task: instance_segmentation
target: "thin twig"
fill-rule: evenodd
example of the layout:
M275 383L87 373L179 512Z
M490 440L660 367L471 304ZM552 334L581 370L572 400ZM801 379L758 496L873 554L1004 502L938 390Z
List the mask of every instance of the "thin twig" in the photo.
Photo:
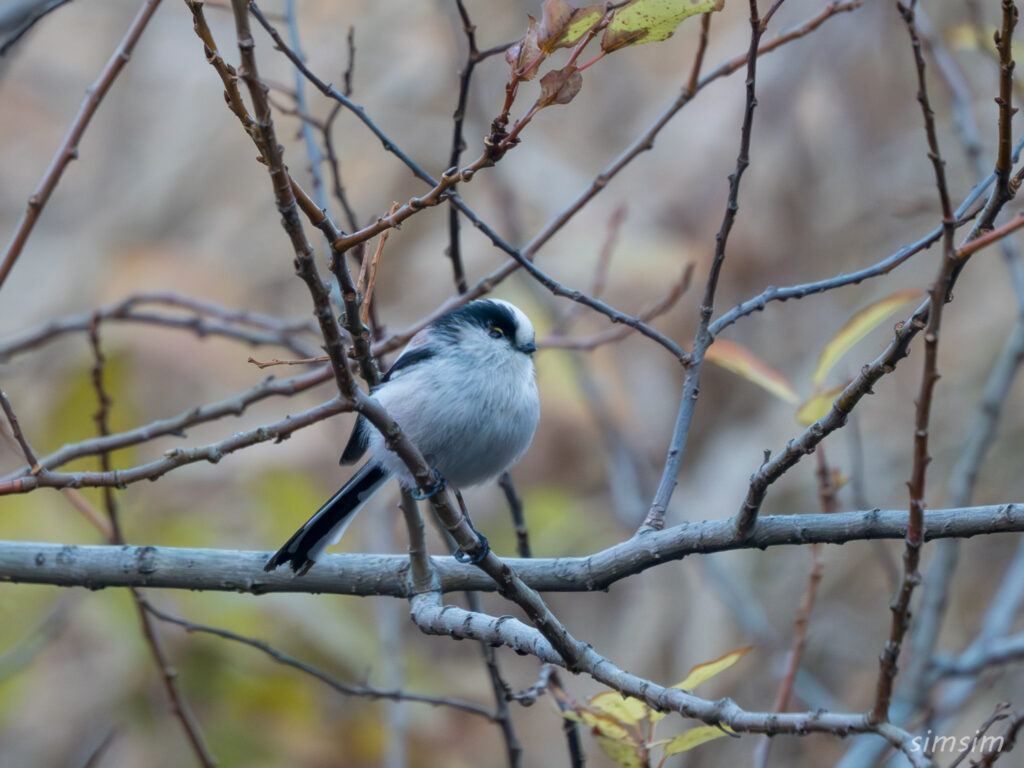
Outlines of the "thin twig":
M794 626L792 643L786 658L785 670L777 691L773 706L774 712L782 712L787 709L799 668L808 643L808 627L824 569L821 544L810 544L811 567L802 600L798 608ZM834 514L838 508L836 496L837 490L834 475L827 461L823 446L818 446L816 450L817 466L816 474L819 502L823 514ZM754 763L757 768L766 768L772 743L771 739L765 738L758 746Z
M236 31L242 64L238 74L246 84L253 106L255 132L253 137L267 165L278 209L282 216L282 224L294 250L296 272L306 283L325 344L340 393L343 397L352 398L357 388L348 367L345 346L333 312L328 293L319 273L300 218L292 181L285 168L282 147L278 144L267 95L267 87L260 81L254 50L255 46L250 29L248 8L243 0L232 0ZM339 278L344 295L352 284L343 261L339 268L336 263L335 273ZM342 280L341 271L349 281Z
M1024 727L1024 713L1015 713L1008 723L1007 727L993 746L988 749L977 764L978 768L987 768L992 765L1003 755L1012 751L1016 744L1016 740L1022 727Z
M639 155L653 147L654 138L679 110L693 99L693 94L682 93L633 144L600 173L584 192L558 214L521 250L513 248L456 196L451 202L500 249L514 258L479 280L465 293L446 302L414 327L386 339L375 346L375 354L382 354L402 346L418 331L443 314L483 295L522 265L523 259L532 260L535 253L614 177ZM368 116L363 108L319 78L294 56L277 36L275 40L290 59L321 92L345 106L382 141L385 150L393 154L419 178L434 188L439 183L410 157ZM831 3L816 16L799 26L781 34L758 49L759 57L812 32L829 19L860 7L861 0ZM748 54L743 54L724 63L699 81L697 91L718 79L734 72L748 62ZM678 345L671 345L670 349L678 356ZM657 340L664 345L667 340L659 334ZM254 15L259 19L259 11L253 6ZM272 28L268 22L265 26L269 33ZM626 318L620 317L619 321L628 323ZM600 311L611 309L594 307Z
M78 145L93 116L120 72L128 61L137 42L159 4L160 0L145 0L118 46L104 67L96 81L91 85L67 133L35 191L29 199L26 210L19 221L11 240L0 259L0 288L4 284L15 263L21 254L38 218L70 162L78 156Z
M332 109L324 123L323 134L327 162L332 173L333 193L345 215L348 228L352 230L358 229L358 219L348 199L341 177L339 161L334 145L332 135L333 124L342 109L342 104L338 103ZM350 26L346 37L348 56L347 66L343 75L343 92L346 97L350 97L352 93L352 83L354 72L356 48L355 43L355 26ZM356 255L361 258L361 253L357 250Z
M621 228L626 218L627 210L625 203L620 203L613 211L606 224L606 234L594 268L592 283L586 292L593 298L599 298L604 293L611 264ZM583 305L573 302L554 324L551 331L553 336L565 335L574 321L578 317ZM609 330L623 331L628 335L629 327Z
M324 355L314 357L297 359L282 360L275 358L268 361L259 361L251 357L247 358L247 362L251 363L260 369L284 365L289 366L311 364L316 363L329 362L330 358Z
M321 169L321 165L324 159L313 133L313 126L306 120L302 120L301 133L306 147L312 181L313 197L321 208L327 208L327 202ZM292 47L300 57L304 57L299 36L298 23L294 0L285 0L285 16ZM308 109L305 88L305 77L296 69L293 74L296 111L301 114L308 114Z
M349 398L356 386L348 367L344 343L334 315L327 290L320 276L296 208L296 194L304 201L304 208L315 208L323 219L327 217L289 176L283 162L282 149L276 140L267 94L267 88L259 79L253 52L254 48L245 7L239 2L233 2L237 33L243 64L242 71L237 72L224 61L218 50L204 15L201 1L185 0L192 13L196 34L203 42L208 61L220 77L225 89L225 99L229 108L240 120L246 132L257 145L269 171L278 207L282 214L282 224L294 249L296 271L306 284L313 302L313 313L319 325L339 390ZM342 296L353 301L352 305L346 304L347 316L353 324L358 314L350 277L342 285ZM247 84L254 106L255 118L249 115L237 84L240 78ZM361 339L366 340L357 330L352 338L358 352Z
M295 431L319 422L336 414L353 410L354 405L338 397L272 423L244 432L238 432L221 441L191 448L172 448L164 453L163 458L125 469L115 469L110 472L83 472L63 473L44 470L35 475L26 473L0 479L0 495L27 492L41 487L70 488L113 486L119 488L143 480L153 480L183 465L203 461L217 463L226 455L255 444L272 440L279 441L285 439ZM78 455L88 455L104 449L117 438L121 439L130 433L111 435L106 443L102 438L93 439L88 451L77 450ZM128 445L138 441L130 440Z
M368 323L374 289L376 282L378 269L384 247L389 235L390 230L385 230L380 235L377 247L372 257L369 261L369 268L367 273L365 287L363 283L363 270L361 269L357 283L357 290L362 291L360 320L364 326ZM367 259L363 260L363 269L366 269ZM397 203L392 204L392 212L397 207Z
M466 147L463 131L472 76L476 65L480 60L475 35L475 27L472 23L462 0L455 0L468 48L465 64L460 72L458 101L453 116L452 147L449 160L448 167L457 167L460 163L462 153ZM449 205L449 243L447 254L451 262L454 282L458 293L465 293L468 289L461 253L459 222L459 213L455 205Z
M923 539L926 469L931 460L929 453L929 429L934 388L938 380L937 359L939 336L944 305L950 293L957 263L954 252L955 219L936 133L934 115L930 105L925 76L925 62L915 24L913 7L897 2L909 34L918 76L918 99L923 115L925 132L943 216L943 252L938 275L929 291L929 308L924 337L925 352L920 389L916 399L913 462L909 484L909 519L903 559L904 565L902 579L890 607L892 615L889 637L881 654L875 701L871 714L872 719L877 722L887 721L902 642L910 624L910 601L915 588L920 581L919 564ZM1007 145L1007 163L1009 159L1009 145Z
M511 693L508 685L502 676L495 648L491 644L481 641L478 645L484 661L495 702L495 719L502 732L508 768L521 768L523 764L523 747L516 731L509 704ZM482 602L477 592L467 592L466 597L469 610L478 613L482 613Z
M566 738L570 762L570 768L582 768L585 764L585 756L576 721L563 717L563 728ZM543 668L546 674L543 678L546 687L564 690L557 670L552 666L548 665Z
M964 260L979 250L993 243L1001 240L1024 225L1024 211L1003 225L965 244L955 251L954 258Z
M531 558L532 554L530 545L528 529L523 511L522 499L517 492L510 474L507 470L500 476L498 483L504 494L510 511L517 542L517 555L521 558Z
M574 337L554 334L538 342L539 348L555 348L581 350L592 350L601 346L628 338L634 332L633 328L626 326L620 326L606 329L586 337ZM665 296L635 316L639 319L648 323L669 311L687 291L691 282L695 264L691 262L686 264L678 280L671 286Z
M690 94L696 93L700 73L708 45L710 24L712 17L712 13L706 13L701 16L701 29L693 65L691 69L691 73L686 86L686 92Z
M747 67L745 105L740 133L740 144L735 168L729 176L729 187L726 206L719 230L715 237L715 247L699 312L699 323L695 334L683 383L683 390L659 485L640 529L661 529L664 525L664 516L676 485L679 470L686 447L690 424L699 392L700 377L704 356L714 339L709 329L714 309L715 294L726 251L727 243L738 209L738 197L742 175L750 163L750 148L754 111L757 104L756 91L756 67L759 56L760 41L764 31L758 11L756 0L749 0L750 41L746 61Z
M8 421L12 434L29 466L29 473L34 476L45 469L39 462L33 449L21 429L19 422L8 397L4 391L0 389L0 405Z
M130 592L137 610L143 635L159 672L173 713L180 723L192 750L199 764L207 768L217 765L216 758L212 755L193 712L184 697L178 684L177 673L171 665L157 633L144 607L144 600L140 591L133 587ZM100 439L110 437L109 419L112 402L104 382L104 372L106 361L100 338L100 315L95 315L89 331L89 340L93 358L91 373L91 383L97 399L97 410L93 416ZM120 523L117 503L112 486L104 486L103 491L104 504L110 525L109 544L122 546L126 543ZM99 454L100 471L104 473L112 472L109 452L104 451Z
M925 236L901 248L889 256L868 267L848 274L844 273L822 280L785 287L769 287L756 296L743 302L721 315L711 324L710 331L716 336L739 319L764 309L768 303L801 298L845 286L859 283L871 278L887 274L916 254L928 248L941 239L945 228L940 224ZM967 223L970 218L970 211L975 204L996 181L996 174L992 173L977 184L967 196L956 211L957 227ZM1019 154L1024 146L1024 138L1015 145L1015 154Z
M251 405L268 397L279 396L290 397L330 380L332 376L329 368L325 367L292 378L279 380L269 377L253 387L231 398L191 408L173 417L157 420L126 431L99 438L92 438L64 446L53 453L41 458L39 462L45 469L52 469L78 458L94 455L148 442L162 436L182 437L187 429L199 424L217 420L228 415L239 416ZM0 480L9 480L30 472L31 466L4 476Z
M996 723L1009 718L1008 714L1009 704L1005 702L1000 702L996 706L993 712L972 735L967 745L947 768L957 768L975 749L982 736ZM978 764L972 761L973 766Z
M365 685L352 685L342 682L322 671L285 653L262 641L240 635L224 629L203 625L174 616L156 608L149 601L144 601L145 611L162 621L178 625L187 631L208 634L255 648L278 662L299 670L319 680L332 689L342 694L369 698L428 704L434 706L447 707L493 720L494 716L490 710L475 704L458 700L408 693L398 690L387 690Z
M106 361L100 338L100 317L97 313L93 318L88 337L93 359L90 378L97 402L97 410L93 416L98 435L101 439L110 437L109 416L112 400L107 391L104 381L104 372ZM116 544L124 544L125 540L120 524L116 500L111 486L105 486L102 490L103 499L111 529L110 542ZM113 472L109 451L101 451L98 455L100 472L105 473Z

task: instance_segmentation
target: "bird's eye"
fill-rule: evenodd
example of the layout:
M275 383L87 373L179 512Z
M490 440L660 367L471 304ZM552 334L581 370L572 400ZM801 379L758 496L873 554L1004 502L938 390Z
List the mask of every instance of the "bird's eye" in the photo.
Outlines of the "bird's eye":
M495 326L490 329L489 335L491 338L498 339L503 337L504 333L501 328Z

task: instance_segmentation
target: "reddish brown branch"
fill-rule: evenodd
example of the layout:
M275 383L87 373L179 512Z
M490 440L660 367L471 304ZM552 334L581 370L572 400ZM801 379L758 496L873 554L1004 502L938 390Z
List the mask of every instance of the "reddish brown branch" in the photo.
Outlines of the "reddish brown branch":
M0 405L8 421L13 437L30 467L30 472L33 476L42 470L35 453L22 431L15 412L5 392L0 389Z
M999 195L1009 200L1014 194L1011 184L1012 158L1012 119L1017 110L1012 105L1015 62L1012 56L1012 34L1018 20L1018 11L1013 0L1002 0L1002 20L1001 29L996 33L995 39L1000 61L1000 92L996 102L999 108L998 152L996 164L997 180Z
M709 40L709 31L712 15L711 13L706 13L701 15L701 30L697 50L689 79L685 88L685 92L692 95L697 91L698 80Z
M329 357L325 355L308 358L281 360L275 358L268 361L259 361L251 357L247 358L247 362L253 364L260 369L271 367L284 365L289 366L318 363L323 362L329 362Z
M956 251L955 256L958 260L964 260L976 252L1004 238L1024 225L1024 212L1021 212L1007 223L965 244Z
M903 575L895 597L890 606L892 617L889 636L879 660L880 666L871 718L873 722L887 721L902 643L910 623L910 603L914 590L921 580L919 571L920 553L924 538L925 487L927 467L931 460L929 453L929 431L934 389L938 378L938 344L944 305L955 277L957 267L953 239L956 224L935 129L934 114L931 108L927 90L924 59L920 39L915 25L913 7L897 3L910 37L918 79L917 99L921 107L930 159L932 163L943 216L943 252L938 274L929 291L929 307L924 337L925 355L919 392L916 401L913 447L913 464L908 484L909 498L909 516L903 559Z
M116 78L130 58L132 52L142 33L159 4L160 0L145 0L136 15L121 42L104 67L96 81L91 85L68 132L35 191L29 199L26 209L0 262L0 288L3 285L24 247L40 215L68 164L78 156L78 145L93 116Z
M177 674L170 662L149 616L144 609L144 601L140 591L134 587L130 590L137 612L144 638L150 650L161 677L173 714L180 723L192 750L200 765L209 768L216 766L217 762L206 743L197 721L182 693L177 682ZM104 381L106 358L102 350L99 332L101 317L97 312L89 329L89 340L94 360L91 372L91 382L96 395L98 408L93 418L100 438L110 437L109 421L110 409L113 402L107 391ZM125 545L126 541L120 523L117 503L113 486L103 486L104 504L110 526L108 541L113 545ZM99 454L100 472L111 473L110 452L104 451Z

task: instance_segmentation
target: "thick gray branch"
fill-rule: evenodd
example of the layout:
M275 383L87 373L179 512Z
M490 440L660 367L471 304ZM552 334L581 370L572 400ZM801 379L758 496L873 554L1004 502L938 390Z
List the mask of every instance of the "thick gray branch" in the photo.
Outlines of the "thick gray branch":
M410 597L413 591L407 578L408 557L402 555L325 555L307 575L296 578L282 571L268 574L262 570L269 552L129 546L81 546L27 542L0 542L0 581L97 588L130 586L251 592L293 592ZM837 544L866 539L903 539L906 531L906 511L872 511L831 514L767 516L758 520L749 539L738 542L729 519L683 524L658 532L649 531L585 558L506 559L529 587L541 591L587 591L604 589L615 582L669 560L678 560L690 554L819 542ZM925 518L925 539L960 537L1024 530L1024 503L928 511ZM494 591L495 581L474 567L459 564L450 557L432 558L444 591Z

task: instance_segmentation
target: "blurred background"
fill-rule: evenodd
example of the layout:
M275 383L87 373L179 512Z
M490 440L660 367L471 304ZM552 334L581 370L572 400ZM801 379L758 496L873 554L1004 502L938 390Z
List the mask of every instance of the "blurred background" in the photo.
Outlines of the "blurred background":
M184 3L163 2L88 130L1 294L0 341L58 318L157 290L302 322L311 305L254 148L228 109ZM716 303L725 309L771 286L799 283L867 267L934 228L941 216L915 95L916 77L907 32L893 4L870 2L760 60L752 152ZM195 763L167 701L128 593L0 584L0 766L80 766L113 733L99 766L177 766ZM584 353L545 349L536 356L544 412L534 447L515 471L535 556L585 555L629 537L646 513L661 469L681 391L682 369L664 349L641 337ZM418 766L497 766L505 764L499 730L482 718L417 704L396 705L345 697L248 647L161 625L158 629L213 752L224 765L380 766ZM734 696L745 709L770 709L812 561L805 549L781 548L688 558L618 582L608 593L548 595L551 607L575 635L631 672L671 685L694 665L752 643L746 658L699 690L705 697ZM659 135L652 151L640 156L540 251L537 264L570 287L590 288L614 212L624 209L603 299L635 314L661 298L687 262L695 263L694 286L654 327L688 347L738 148L744 96L743 71L708 85ZM507 158L459 189L467 203L515 245L527 242L672 102L689 75L700 25L692 18L668 42L620 50L588 70L574 102L542 111ZM348 477L337 461L353 419L344 415L210 464L193 464L117 493L127 541L158 546L273 550ZM466 42L454 3L297 0L298 27L309 66L324 79L341 85L354 28L353 96L385 132L434 176L446 168ZM150 592L152 603L170 612L260 638L345 680L492 704L489 680L475 645L422 635L408 620L404 601L328 596ZM92 83L127 29L138 2L70 2L42 20L0 59L0 232L5 243ZM860 711L871 705L901 542L860 542L824 550L824 572L792 707ZM101 328L115 432L231 396L284 369L259 371L246 358L288 357L289 351L147 325L110 322ZM708 366L668 524L734 515L763 456L800 432L791 406L728 372ZM947 505L947 484L987 375L1019 310L998 248L972 259L945 314L927 499L933 509ZM858 406L853 424L824 441L829 460L850 482L839 493L839 509L905 508L920 346ZM932 248L881 279L765 309L725 332L786 376L804 397L822 345L859 309L897 290L926 286L936 273L939 250ZM90 349L84 333L74 333L0 363L0 381L40 455L95 435ZM402 330L453 294L445 207L412 217L388 240L373 301L388 330ZM985 44L998 21L999 3L976 3L984 36L963 35L972 6L947 0L927 4L931 25L963 73L981 131L985 173L994 161L998 65ZM426 189L351 114L340 113L333 130L345 190L361 222ZM964 541L939 646L954 653L970 642L1018 542L1014 534ZM103 538L61 492L47 489L0 498L0 539L100 544ZM288 399L270 398L233 417L113 454L115 468L154 460L170 447L204 445L325 401L332 383ZM1024 385L1013 386L972 503L1023 501ZM507 64L497 55L478 65L470 91L464 160L473 160L504 99ZM547 697L531 708L512 707L529 766L568 765L561 721ZM931 68L930 90L955 205L977 181L952 120L951 91ZM390 491L354 524L336 551L404 551L406 537ZM540 3L466 0L481 50L519 38ZM712 22L705 72L746 51L749 35L746 3L730 0ZM808 458L770 489L764 514L818 513L813 459ZM957 715L952 733L971 735L1000 699L1023 702L1020 672L990 676ZM501 490L488 486L468 494L470 509L500 555L515 555L515 536ZM516 274L494 292L526 309L543 339L570 306ZM771 765L833 766L851 744L828 736L775 739ZM255 50L276 105L293 106L294 72L258 27ZM722 738L666 765L745 765L759 740ZM278 113L278 134L293 174L307 185L310 166L296 116ZM462 242L470 282L505 261L479 232L464 224ZM828 384L841 384L880 351L891 335L887 321L842 359ZM821 0L787 0L773 19L766 39L821 12ZM232 13L211 3L205 12L224 57L238 63ZM515 691L535 682L539 663L499 649L501 668ZM582 338L607 327L606 318L583 310L569 331ZM333 105L307 87L310 115L325 120ZM568 692L581 700L602 687L565 675ZM22 456L0 444L0 473L21 468ZM523 87L512 116L521 115L538 92L535 82ZM484 610L498 615L515 611L498 597L484 596ZM584 733L590 764L611 765ZM658 726L666 737L685 727L672 716ZM306 227L323 267L324 239ZM68 465L73 471L97 468L92 457ZM101 493L85 489L84 497L102 509Z

